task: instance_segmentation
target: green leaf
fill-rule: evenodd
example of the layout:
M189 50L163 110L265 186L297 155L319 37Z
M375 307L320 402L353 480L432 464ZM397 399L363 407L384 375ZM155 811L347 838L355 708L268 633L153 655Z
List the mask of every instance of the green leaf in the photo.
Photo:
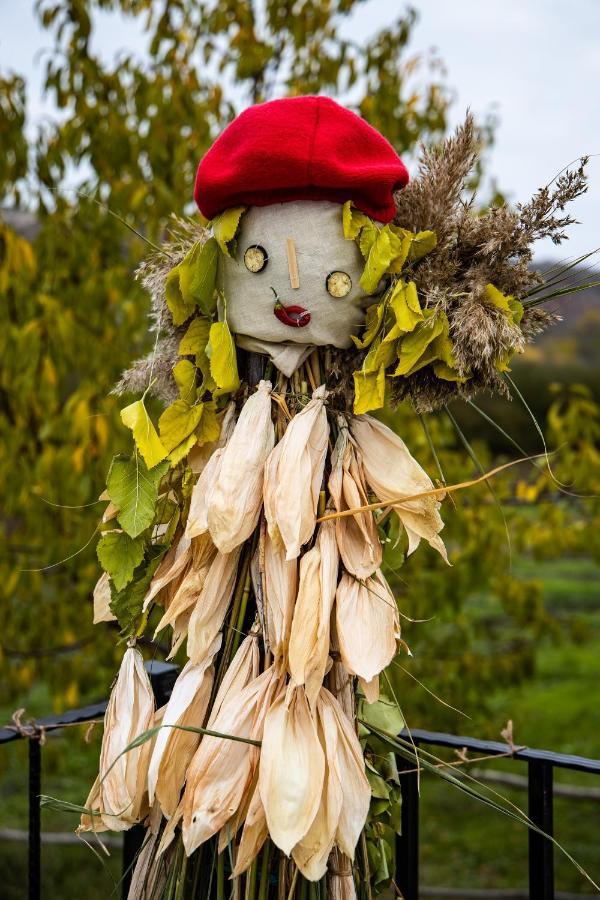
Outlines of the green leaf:
M167 451L161 442L142 400L138 400L121 411L121 418L124 425L132 430L133 436L137 447L149 469L153 468L167 455Z
M122 590L118 590L115 584L111 582L111 592L110 609L118 620L123 635L130 637L137 633L142 616L143 601L155 572L168 547L161 545L152 545L147 548L146 553L141 563L136 568L133 574L133 578Z
M370 248L364 269L360 279L360 285L367 294L374 294L377 290L382 277L388 268L394 255L389 229L385 226L378 233Z
M363 213L353 207L352 201L347 201L343 207L343 229L345 238L351 240L356 240L360 233L363 227L370 225L374 227L372 221Z
M380 692L379 700L371 704L367 703L365 698L361 697L358 702L358 717L368 725L386 732L393 735L397 735L401 732L405 725L403 717L395 702L384 693Z
M193 406L180 398L166 408L159 419L159 429L162 442L168 454L173 450L193 432L201 420L203 409L203 405L199 403Z
M212 221L212 230L214 237L223 253L230 257L229 245L234 239L238 229L241 217L246 210L246 206L241 206L228 209L223 212Z
M149 470L141 457L136 453L132 459L117 455L112 462L107 481L107 491L111 500L119 511L116 519L125 532L134 538L141 534L153 522L160 481L170 466L166 460Z
M374 304L368 307L366 314L365 330L360 338L351 335L352 340L357 348L364 349L371 344L378 332L382 323L385 310L385 304L383 301L378 304Z
M210 373L217 387L216 395L233 392L237 390L240 384L237 366L237 356L234 342L227 321L213 323L210 328L209 341L207 352L210 362Z
M437 237L435 233L429 230L424 230L412 236L409 252L409 258L411 262L415 262L419 260L434 249L437 245Z
M208 342L210 327L210 319L202 316L197 316L191 321L184 336L180 342L178 352L179 356L194 356L205 351Z
M180 360L173 368L172 373L179 390L180 398L189 403L196 397L196 366L188 360Z
M370 785L372 797L382 800L389 800L390 791L384 779L368 764L366 767L366 775Z
M216 295L215 290L218 254L218 245L215 238L211 238L203 243L198 242L188 253L184 259L179 265L180 271L180 287L181 293L187 303L194 302L206 316L214 314L216 307Z
M143 559L145 542L143 536L133 538L123 531L111 531L103 534L98 543L96 552L100 563L111 579L117 590L121 590L131 581L135 569Z
M353 373L355 394L354 405L354 413L358 415L383 407L385 400L385 369L381 365L379 372L366 374L361 371L357 371Z

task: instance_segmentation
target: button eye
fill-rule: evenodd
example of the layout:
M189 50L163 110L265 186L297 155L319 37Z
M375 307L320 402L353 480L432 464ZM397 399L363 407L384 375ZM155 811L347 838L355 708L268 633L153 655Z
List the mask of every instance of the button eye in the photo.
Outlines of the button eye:
M327 290L331 296L337 299L342 298L348 295L352 287L352 282L350 276L346 273L342 271L333 271L326 277L326 286Z
M262 271L266 268L269 258L266 250L261 245L252 245L245 250L244 257L244 262L247 269L253 273L258 273Z

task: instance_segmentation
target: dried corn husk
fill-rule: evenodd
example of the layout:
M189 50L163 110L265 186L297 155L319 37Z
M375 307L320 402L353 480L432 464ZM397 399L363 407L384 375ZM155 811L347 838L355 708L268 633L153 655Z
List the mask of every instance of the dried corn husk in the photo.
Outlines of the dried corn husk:
M175 545L171 547L158 567L155 573L143 602L144 612L156 595L164 588L169 585L182 575L192 559L192 548L190 539L182 535Z
M212 706L207 726L211 729L226 699L230 701L236 693L239 693L259 676L260 656L258 633L251 632L241 643L234 657L226 671Z
M215 479L207 494L207 523L212 539L222 553L229 553L252 534L257 523L262 504L262 490L265 462L274 445L275 437L271 414L271 382L261 381L256 392L249 397L242 409L234 430L220 457L218 472L214 474Z
M331 767L337 766L337 773L342 789L343 798L334 842L346 856L353 860L355 848L367 818L371 797L371 790L365 772L364 760L361 747L353 725L344 712L337 700L327 689L323 688L319 696L319 717L328 724L323 729L326 736L333 731L334 723L338 733L335 760L331 757Z
M372 681L394 658L400 633L399 615L394 597L383 575L378 571L373 577L361 582L348 573L342 575L336 594L336 628L342 660L346 669L351 673L357 675L367 683Z
M329 855L333 847L341 812L343 800L343 792L341 783L337 756L338 748L338 731L337 722L327 704L320 702L317 706L317 728L325 759L325 770L324 781L320 804L316 815L307 833L293 849L292 854L295 862L306 879L313 881L320 880L326 872Z
M101 622L116 620L116 617L110 609L111 592L110 587L110 580L108 575L105 571L100 577L93 591L93 624L97 624Z
M141 653L133 648L128 648L124 655L116 682L111 693L104 719L104 732L100 755L99 780L99 807L106 823L112 828L120 830L129 828L146 814L148 808L146 788L148 765L151 748L150 741L123 754L124 749L138 736L152 726L154 714L154 699L150 681L145 669Z
M295 684L305 684L307 700L313 709L323 681L328 659L331 613L336 591L339 561L334 522L328 521L320 527L315 546L301 558L298 595L293 615L289 646L289 670Z
M208 503L212 489L217 479L225 447L233 432L235 424L235 405L231 402L228 406L222 422L220 438L215 450L203 467L201 472L192 492L185 534L189 539L208 531Z
M237 812L252 783L258 762L259 748L244 742L209 736L204 736L190 765L184 794L183 841L188 855L222 828ZM243 689L225 698L211 728L222 733L242 738L257 740L262 738L264 718L273 696L279 687L279 675L271 667Z
M329 432L325 407L326 390L322 385L313 393L313 397L306 407L291 420L283 437L270 454L265 470L264 493L265 512L270 536L277 542L285 546L287 560L299 556L301 546L309 540L314 532L319 494L321 487Z
M361 579L369 578L382 563L382 549L374 516L371 510L335 520L337 542L342 560L347 571ZM339 431L331 462L331 473L328 486L337 512L359 508L368 504L367 490L360 452L349 434L346 420L342 416L338 417Z
M189 567L181 579L175 591L166 604L166 609L155 630L155 636L168 625L173 625L179 617L194 605L198 599L208 579L211 568L214 562L215 571L220 567L217 558L217 552L208 535L202 535L191 542Z
M286 561L284 549L276 544L267 533L265 537L264 563L265 575L265 586L264 609L269 646L276 663L284 665L287 658L288 646L298 582L298 565L296 559Z
M368 484L381 502L432 490L434 486L429 477L410 453L402 440L389 428L377 420L367 415L353 416L350 422L351 432L359 448ZM439 511L440 501L433 497L424 497L406 502L398 501L390 504L398 515L407 533L409 554L414 552L422 537L448 561L445 548L439 534L444 526Z
M253 791L245 821L237 853L233 877L237 877L248 869L262 848L268 835L268 829L266 817L257 783Z
M241 547L228 554L217 553L208 570L201 590L196 600L188 625L188 636L187 649L188 657L195 663L201 663L209 651L211 645L221 628L234 590Z
M200 742L200 735L167 726L202 726L210 697L214 676L212 661L221 644L221 636L218 635L202 664L196 666L190 661L184 666L175 683L163 717L161 730L157 735L148 770L148 785L149 803L154 803L155 796L164 815L169 819L177 808L188 765Z
M318 811L322 794L325 769L325 757L317 732L316 725L303 688L290 685L286 693L282 693L270 708L265 720L263 741L260 755L259 788L271 838L280 849L288 855L299 841L306 835Z

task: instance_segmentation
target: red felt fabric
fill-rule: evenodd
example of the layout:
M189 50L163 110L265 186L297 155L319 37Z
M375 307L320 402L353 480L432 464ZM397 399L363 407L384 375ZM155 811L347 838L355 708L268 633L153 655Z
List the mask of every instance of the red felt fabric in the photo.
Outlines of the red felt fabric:
M378 132L360 117L329 98L320 96L305 96L271 101L248 108L228 125L201 161L197 171L194 196L200 210L209 220L227 208L238 206L263 206L279 202L307 199L328 200L342 203L349 199L361 210L376 220L389 223L395 213L393 191L404 187L408 180L407 170L390 143Z

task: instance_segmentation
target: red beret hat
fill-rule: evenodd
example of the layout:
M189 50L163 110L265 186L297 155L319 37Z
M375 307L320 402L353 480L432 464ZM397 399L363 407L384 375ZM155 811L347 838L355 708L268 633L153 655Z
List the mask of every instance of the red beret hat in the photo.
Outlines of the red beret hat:
M199 209L210 220L225 209L239 205L262 206L285 201L309 199L341 202L352 200L355 206L377 221L389 222L395 215L393 192L405 186L408 180L407 170L390 143L362 118L329 98L321 96L306 96L271 101L248 108L228 125L202 160L197 171L194 196Z

